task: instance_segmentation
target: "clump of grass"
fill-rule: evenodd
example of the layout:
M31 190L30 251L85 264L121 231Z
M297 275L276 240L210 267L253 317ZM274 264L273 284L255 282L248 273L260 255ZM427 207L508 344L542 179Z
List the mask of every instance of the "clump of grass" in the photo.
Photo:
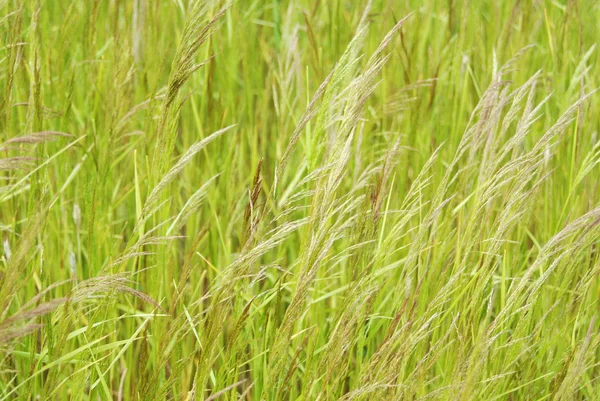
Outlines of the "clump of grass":
M247 3L197 0L189 2L55 2L0 0L0 85L0 225L2 244L0 271L0 400L21 399L212 400L427 400L561 400L596 399L599 373L598 303L600 292L600 227L598 114L598 54L595 49L599 8L582 1L521 3L423 1L416 5L377 0L313 2L298 0Z

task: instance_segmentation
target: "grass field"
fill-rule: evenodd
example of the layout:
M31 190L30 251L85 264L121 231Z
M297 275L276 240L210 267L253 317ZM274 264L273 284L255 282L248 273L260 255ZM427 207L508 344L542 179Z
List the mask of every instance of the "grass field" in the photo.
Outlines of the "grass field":
M600 2L589 0L239 0L229 3L219 0L0 0L0 387L0 400L575 400L600 400L600 93L593 93L600 85Z

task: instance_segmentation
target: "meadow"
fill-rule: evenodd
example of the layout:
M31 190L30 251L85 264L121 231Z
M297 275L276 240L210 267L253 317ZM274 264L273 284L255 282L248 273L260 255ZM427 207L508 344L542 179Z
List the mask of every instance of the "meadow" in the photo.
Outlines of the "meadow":
M0 0L0 393L0 400L322 400L600 400L600 92L600 2L589 0L235 0Z

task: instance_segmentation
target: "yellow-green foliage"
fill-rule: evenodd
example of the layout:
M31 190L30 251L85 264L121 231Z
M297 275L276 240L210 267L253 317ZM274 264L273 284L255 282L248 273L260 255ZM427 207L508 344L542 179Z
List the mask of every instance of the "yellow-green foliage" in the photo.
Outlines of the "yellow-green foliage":
M589 0L468 1L464 0L0 0L0 373L0 400L596 400L600 393L600 139L599 67L600 3Z

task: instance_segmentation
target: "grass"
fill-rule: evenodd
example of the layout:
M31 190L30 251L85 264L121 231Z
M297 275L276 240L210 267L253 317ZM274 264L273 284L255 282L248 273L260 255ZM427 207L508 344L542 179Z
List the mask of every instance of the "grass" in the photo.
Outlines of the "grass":
M600 5L586 0L461 1L237 0L104 1L0 0L0 225L3 247L0 265L0 400L596 400L600 391L600 165L599 117L600 57L598 49Z

